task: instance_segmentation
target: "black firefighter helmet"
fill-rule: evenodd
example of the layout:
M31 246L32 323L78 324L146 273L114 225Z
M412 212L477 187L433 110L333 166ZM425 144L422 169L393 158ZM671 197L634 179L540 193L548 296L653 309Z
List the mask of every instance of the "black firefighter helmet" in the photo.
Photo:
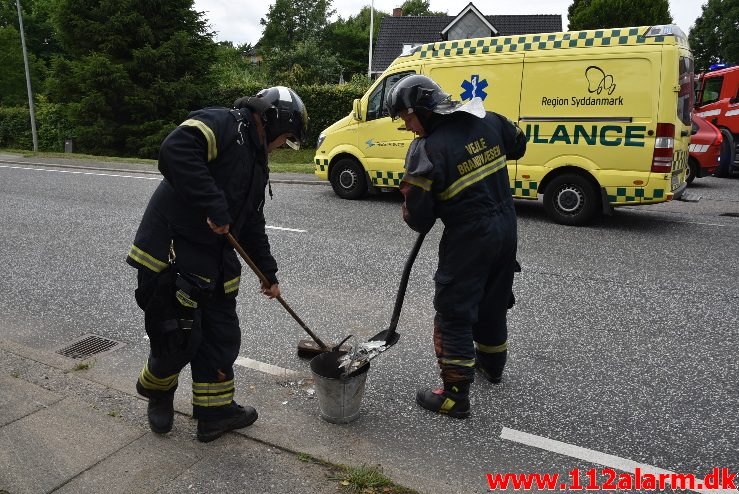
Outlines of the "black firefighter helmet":
M422 75L410 75L401 79L393 85L386 99L386 108L392 119L397 119L400 111L407 110L412 113L420 110L424 110L428 112L434 112L439 105L450 102L450 95L444 92L438 84L429 77Z
M288 145L294 149L298 149L301 142L305 141L309 121L306 108L298 94L290 88L283 86L275 86L263 89L257 93L256 97L241 98L234 103L235 109L247 106L251 108L257 113L261 115L265 129L267 142L270 143L283 134L289 134L293 136L287 140Z

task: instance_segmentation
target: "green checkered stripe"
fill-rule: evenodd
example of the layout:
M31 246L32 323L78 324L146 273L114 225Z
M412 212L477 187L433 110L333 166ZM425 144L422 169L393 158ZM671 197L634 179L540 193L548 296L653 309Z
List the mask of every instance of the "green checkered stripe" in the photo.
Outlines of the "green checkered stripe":
M329 164L329 160L327 159L322 160L318 158L314 158L315 164L315 171L319 171L322 172L327 171Z
M504 53L535 50L603 46L653 44L664 43L666 38L675 38L671 36L656 36L647 38L638 34L646 31L648 27L634 27L630 28L602 29L598 30L541 34L520 35L438 42L420 46L413 52L421 58L444 57L462 55L497 53Z
M379 171L371 171L369 174L373 184L377 186L384 186L399 187L404 174L403 172Z
M664 200L665 196L665 192L664 189L647 189L640 187L605 187L609 203L619 204L630 203L638 203L648 201L657 201Z
M511 187L511 192L514 197L523 198L527 198L536 199L538 192L538 182L534 181L525 181L515 180L513 189Z

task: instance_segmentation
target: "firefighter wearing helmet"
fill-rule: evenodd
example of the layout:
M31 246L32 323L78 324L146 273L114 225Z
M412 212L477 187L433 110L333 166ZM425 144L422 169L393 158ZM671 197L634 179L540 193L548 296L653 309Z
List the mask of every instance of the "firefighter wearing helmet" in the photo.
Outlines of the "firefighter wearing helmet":
M236 297L239 288L241 265L223 234L231 232L243 245L269 281L260 288L270 299L280 294L276 265L265 230L264 201L269 178L268 152L286 143L296 148L305 137L308 121L305 105L291 88L279 86L262 90L256 96L238 99L232 108L213 107L191 112L185 121L168 135L161 145L158 166L164 178L150 198L126 261L138 270L137 304L144 310L145 328L150 340L150 354L136 382L137 391L148 399L148 419L152 431L163 434L171 430L173 423L173 400L180 372L186 364L191 364L193 417L198 420L197 438L204 443L216 439L227 431L248 426L258 418L253 407L239 405L233 400L235 388L233 365L239 352L241 334L236 311Z
M393 119L402 118L407 129L417 134L410 146L405 161L405 172L400 188L405 200L402 209L404 220L412 229L423 233L430 230L438 217L444 225L435 280L435 298L434 341L443 387L418 390L416 401L422 408L457 418L467 418L470 412L469 389L477 371L493 384L501 381L507 355L507 311L514 302L512 290L514 272L520 269L516 260L517 242L516 216L511 195L506 160L519 159L525 153L526 139L520 129L506 118L493 112L486 112L480 99L476 97L464 104L454 101L431 78L421 75L409 75L396 83L391 89L386 100L387 110Z

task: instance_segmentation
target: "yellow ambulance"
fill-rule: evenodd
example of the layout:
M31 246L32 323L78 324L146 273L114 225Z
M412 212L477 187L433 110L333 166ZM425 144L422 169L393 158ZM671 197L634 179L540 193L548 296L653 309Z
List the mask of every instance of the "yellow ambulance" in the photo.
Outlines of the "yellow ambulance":
M528 138L527 152L521 160L508 162L511 192L515 198L537 200L541 194L546 211L553 220L564 224L581 225L616 206L657 203L679 198L685 188L693 97L693 61L686 35L675 25L665 25L444 41L422 45L397 58L361 98L354 101L352 112L320 133L314 158L316 176L330 181L337 196L354 200L370 192L398 187L403 175L405 154L414 134L404 129L402 121L391 121L384 109L384 100L393 84L408 74L427 74L456 100L482 99L486 109L497 112L518 123Z

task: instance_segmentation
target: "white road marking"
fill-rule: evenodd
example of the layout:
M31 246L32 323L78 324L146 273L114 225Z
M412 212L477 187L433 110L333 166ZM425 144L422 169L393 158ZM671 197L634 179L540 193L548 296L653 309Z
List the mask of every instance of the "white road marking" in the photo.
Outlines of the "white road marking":
M699 222L684 221L672 220L664 219L663 222L674 223L692 224L699 225L707 226L728 227L734 226L736 225L707 223Z
M269 364L245 357L240 357L236 359L235 364L237 365L280 377L294 377L300 374L295 371L270 364Z
M305 230L289 228L284 227L272 226L266 226L265 228L269 229L286 231L302 233L307 233L307 231Z
M642 473L648 473L653 475L666 474L670 475L674 472L650 465L570 444L516 430L503 427L500 438L552 452L619 470L633 475L638 467ZM737 490L723 490L697 489L693 491L709 494L730 493L739 493ZM696 477L696 484L702 483L702 478Z
M156 180L161 181L162 177L147 177L132 175L124 175L101 173L66 170L54 170L45 168L27 167L3 165L0 165L0 168L27 170L36 171L44 171L52 173L74 174L98 176L105 176L123 178L128 178L150 180ZM131 174L136 173L132 171Z
M60 170L43 168L1 165L0 168L27 170L36 171L44 171L52 173L59 173L74 174L98 176L104 176L122 178L128 178L150 180L156 180L161 181L163 177L148 177L133 175L137 172L131 171L132 175L123 175L102 173L74 171L70 170ZM265 228L277 230L287 231L301 233L307 233L307 230L267 225Z

